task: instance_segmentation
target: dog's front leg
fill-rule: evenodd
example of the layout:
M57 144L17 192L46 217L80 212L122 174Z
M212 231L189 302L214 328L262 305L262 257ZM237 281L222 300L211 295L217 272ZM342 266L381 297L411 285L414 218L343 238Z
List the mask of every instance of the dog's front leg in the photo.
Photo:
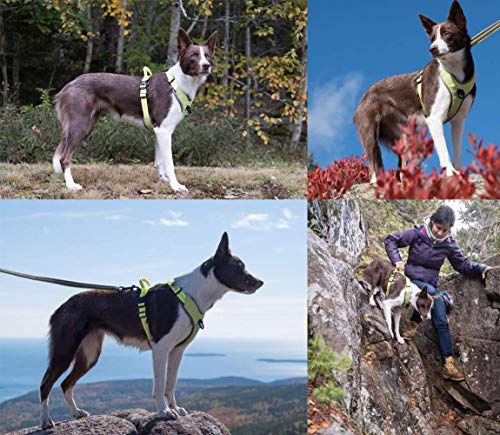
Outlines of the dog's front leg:
M383 309L384 315L388 328L391 338L394 338L394 336L392 328L392 307L389 301L385 300L382 304L383 304Z
M152 344L152 346L154 377L153 382L153 396L156 402L158 414L161 418L175 419L178 417L175 413L168 409L165 399L165 391L168 355L171 348L165 347L164 343L159 342Z
M451 126L452 145L453 153L453 166L458 169L462 166L462 142L464 130L465 123L465 119L457 116L451 121L450 120Z
M446 176L451 176L457 172L453 166L448 151L444 134L443 123L440 117L436 116L426 118L426 120L429 130L434 142L434 146L436 150L440 164L441 168L445 169Z
M156 153L155 158L155 166L157 166L158 172L159 180L163 182L168 183L173 191L177 192L181 191L186 192L188 191L186 187L178 182L175 175L172 153L171 139L173 131L171 128L165 127L161 128L155 128L155 131L157 140L157 144L155 148Z
M171 410L182 416L189 414L185 409L177 406L175 398L175 392L179 366L186 346L183 346L174 348L170 353L168 360L167 376L166 387L166 395L168 403Z
M404 339L400 336L400 320L402 312L402 311L401 307L398 307L394 309L394 326L396 338L398 342L398 343L403 344L405 343Z

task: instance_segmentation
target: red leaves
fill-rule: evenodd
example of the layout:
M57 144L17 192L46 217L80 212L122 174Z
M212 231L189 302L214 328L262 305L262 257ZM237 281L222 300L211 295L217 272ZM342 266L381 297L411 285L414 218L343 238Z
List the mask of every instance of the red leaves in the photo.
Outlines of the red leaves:
M356 157L352 155L338 161L334 161L331 166L327 166L324 170L316 166L313 171L308 172L308 199L328 199L339 198L343 196L347 190L351 188L353 184L364 183L368 182L368 168L366 164L366 157Z
M410 121L407 126L399 126L406 136L396 141L392 150L402 157L403 162L407 162L406 166L398 171L391 169L378 175L375 194L378 199L467 199L477 195L477 185L470 179L470 174L478 174L484 181L484 192L478 198L483 199L500 199L500 152L497 146L492 144L484 148L482 140L478 144L476 136L469 134L468 137L473 149L472 153L475 159L472 163L450 177L446 177L443 169L439 174L435 168L430 174L426 174L423 165L424 159L433 154L433 139L427 136L427 129L417 129L416 121ZM355 184L368 182L368 170L365 157L358 157L350 156L339 161L335 161L324 170L318 167L308 173L308 199L325 199L340 198ZM401 181L397 177L399 171Z
M491 144L486 148L482 148L482 141L476 145L476 138L469 134L469 139L474 150L475 161L450 177L446 177L443 170L439 174L435 168L431 173L426 175L422 166L424 159L432 154L433 142L431 138L426 138L427 129L417 130L415 121L410 121L407 127L400 126L407 138L401 138L395 143L393 150L408 162L407 166L399 171L402 180L399 181L394 170L379 173L377 180L376 193L377 198L386 199L464 199L471 198L477 190L475 183L469 179L469 174L478 173L485 181L485 193L479 197L483 199L500 199L500 154L497 147Z

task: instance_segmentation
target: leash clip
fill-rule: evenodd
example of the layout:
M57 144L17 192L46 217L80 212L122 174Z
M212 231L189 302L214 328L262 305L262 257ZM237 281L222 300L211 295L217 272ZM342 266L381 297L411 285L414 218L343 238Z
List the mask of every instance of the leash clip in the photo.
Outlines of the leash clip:
M204 329L205 325L204 327L204 323L202 319L201 318L198 322L198 327L199 325L200 329Z

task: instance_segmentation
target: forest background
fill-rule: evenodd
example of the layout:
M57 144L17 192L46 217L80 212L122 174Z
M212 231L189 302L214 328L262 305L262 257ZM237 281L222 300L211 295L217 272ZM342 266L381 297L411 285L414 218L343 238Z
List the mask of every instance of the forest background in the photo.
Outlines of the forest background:
M64 85L82 73L103 72L142 75L142 68L147 65L155 72L165 71L177 61L176 39L178 28L185 28L195 42L203 42L214 30L218 31L218 45L211 78L196 100L193 114L181 124L174 134L174 160L179 164L194 166L256 166L285 165L304 161L306 145L307 43L307 1L231 0L0 0L0 161L11 163L49 161L59 140L59 127L53 106L53 97ZM76 158L78 162L107 162L136 163L153 161L154 139L151 134L123 123L118 124L109 117L103 117L95 130L79 148Z

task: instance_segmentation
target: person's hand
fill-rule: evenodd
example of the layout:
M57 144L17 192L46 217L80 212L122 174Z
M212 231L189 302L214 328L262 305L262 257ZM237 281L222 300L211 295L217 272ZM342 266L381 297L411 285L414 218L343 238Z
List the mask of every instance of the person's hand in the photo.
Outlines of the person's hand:
M404 271L404 266L405 266L403 261L399 261L395 263L395 267L400 271Z
M482 278L485 279L486 279L487 273L492 270L494 270L500 268L500 266L488 266L483 270L482 274Z

